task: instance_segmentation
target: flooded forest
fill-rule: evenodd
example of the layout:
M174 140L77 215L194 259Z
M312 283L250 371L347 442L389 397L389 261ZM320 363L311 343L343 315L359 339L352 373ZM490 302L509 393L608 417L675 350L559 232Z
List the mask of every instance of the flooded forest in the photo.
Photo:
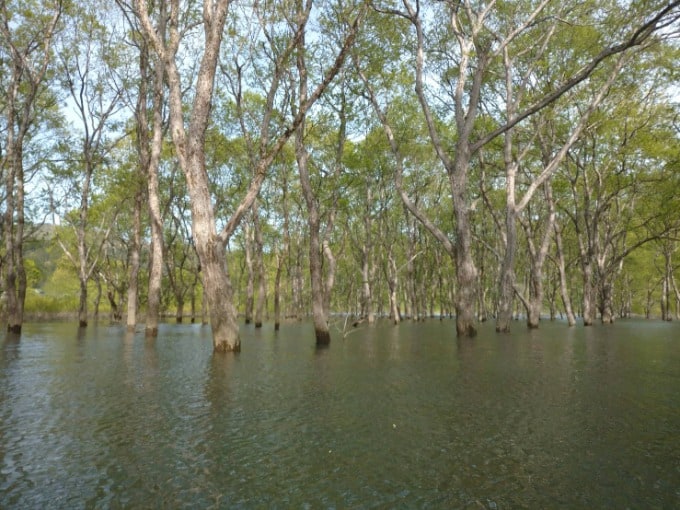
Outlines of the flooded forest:
M318 346L344 336L354 325L448 317L457 337L473 337L485 321L500 333L541 327L541 321L560 320L565 329L631 317L670 321L680 319L680 45L679 0L620 1L345 0L262 2L151 0L7 0L0 8L0 318L9 333L20 336L24 322L60 318L76 319L82 329L104 317L154 338L162 321L209 323L214 351L240 351L239 326L311 319Z

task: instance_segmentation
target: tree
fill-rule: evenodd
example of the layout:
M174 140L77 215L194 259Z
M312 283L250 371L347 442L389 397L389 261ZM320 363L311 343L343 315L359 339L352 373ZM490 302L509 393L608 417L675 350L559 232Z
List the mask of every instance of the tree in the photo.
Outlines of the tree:
M7 301L7 328L10 333L20 334L22 327L27 284L23 252L26 198L25 147L43 112L54 104L54 97L47 91L46 82L52 57L52 46L63 8L61 0L37 6L33 2L17 5L12 2L3 2L0 9L0 80L4 97L0 110L3 122L0 126L0 176L4 178L4 213L2 223L5 253L0 268L4 277L4 294Z
M144 34L164 63L168 82L170 105L170 126L177 157L186 178L192 209L192 231L203 277L203 282L210 312L214 350L219 351L240 351L240 344L232 288L228 272L225 250L227 242L257 197L268 168L287 141L303 120L307 111L323 92L340 68L358 26L358 18L350 27L349 34L337 57L319 85L295 114L288 128L284 130L272 145L268 146L268 137L261 137L263 150L258 154L258 163L248 190L221 231L217 232L216 221L205 163L205 134L209 123L217 63L230 4L228 0L204 1L202 10L203 46L191 104L188 109L189 119L187 127L184 121L184 108L180 68L177 59L184 28L180 27L182 19L179 0L171 0L167 43L159 34L158 27L153 25L146 0L135 0L135 12L140 21ZM287 61L305 29L305 23L299 23L284 47L274 71L264 126L268 129L268 121L271 116L274 99Z
M515 13L505 11L505 6L473 2L449 2L427 9L417 1L403 1L403 9L379 5L376 10L385 15L407 20L411 25L415 39L413 82L432 145L449 178L451 198L456 221L453 240L416 207L416 203L401 193L405 206L445 248L456 264L457 285L456 306L456 328L459 336L472 336L476 334L475 306L477 302L477 268L473 257L472 228L470 221L471 201L468 183L471 166L480 149L554 102L567 92L588 78L604 60L645 42L650 36L676 19L678 2L651 7L626 19L627 24L617 30L625 35L597 51L576 72L552 86L515 114L497 120L497 127L479 130L477 123L486 98L494 95L494 67L503 55L507 55L516 40L527 33L538 33L555 15L561 19L560 12L548 12L548 1L530 2ZM425 75L431 72L438 73L440 79L435 81L440 87L426 85ZM445 29L429 22L442 18L450 20ZM451 136L443 119L453 120L455 136ZM442 95L448 102L438 102L436 110L433 105ZM541 185L540 177L535 183L536 188ZM430 57L426 70L426 54ZM455 50L449 50L453 41Z
M131 39L139 54L139 74L138 89L134 112L136 127L136 147L139 159L139 178L146 181L146 195L148 202L148 214L150 226L150 247L147 308L146 312L145 329L146 336L157 337L160 314L164 247L163 239L159 184L159 170L163 146L163 139L165 124L163 114L165 103L165 72L164 63L161 58L154 58L148 40L144 37L130 6L122 0L117 1L132 31ZM128 299L128 329L133 329L136 322L137 309L136 302L136 275L139 270L137 266L138 252L137 237L135 237L135 246L132 252L130 295ZM159 16L158 33L161 40L166 40L166 31L167 3L162 0L159 4ZM141 205L142 191L140 187L135 202L135 215L141 215ZM151 125L149 128L149 102L151 106ZM152 84L151 91L148 86L150 80Z
M120 49L111 43L106 27L100 23L98 6L92 4L91 9L78 12L76 17L69 18L72 24L65 31L60 47L61 70L63 74L63 84L70 96L81 131L72 146L80 146L80 150L68 149L68 166L62 175L71 179L79 201L77 217L69 215L76 232L77 244L74 253L62 243L62 248L77 269L80 286L79 326L86 327L88 320L88 283L97 265L101 249L107 238L113 218L107 218L104 222L109 222L100 243L90 244L88 239L90 203L94 174L106 164L106 158L116 141L111 135L114 119L121 106L120 98L125 85L116 81L119 77L116 68Z

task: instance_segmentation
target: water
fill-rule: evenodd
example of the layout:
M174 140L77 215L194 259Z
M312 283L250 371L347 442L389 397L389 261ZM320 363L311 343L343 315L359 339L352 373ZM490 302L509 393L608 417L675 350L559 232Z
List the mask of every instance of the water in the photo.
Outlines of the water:
M622 322L609 327L569 328L559 322L528 333L518 322L512 335L497 336L487 324L473 341L456 341L452 321L433 322L358 329L345 338L336 333L329 349L316 350L310 324L284 325L278 334L270 327L242 330L243 352L237 356L213 356L209 330L198 325L165 325L154 343L115 326L93 326L80 336L73 324L29 324L20 342L6 338L0 351L0 508L622 508L680 508L680 323Z

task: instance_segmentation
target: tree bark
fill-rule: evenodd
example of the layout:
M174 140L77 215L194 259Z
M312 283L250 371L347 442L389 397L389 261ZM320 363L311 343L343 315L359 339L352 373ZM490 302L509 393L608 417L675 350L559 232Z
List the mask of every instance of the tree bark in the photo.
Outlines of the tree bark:
M253 240L252 231L250 225L246 223L243 230L244 236L244 249L247 281L246 286L246 297L244 314L245 316L245 324L247 325L251 323L253 319L254 301L254 280L255 278L252 251L253 253Z
M141 240L141 213L143 197L143 193L141 189L136 190L133 208L132 242L130 247L128 277L127 306L127 311L126 326L128 331L134 331L136 327L138 311L138 297L140 260Z
M264 244L262 230L256 201L253 205L253 223L255 247L255 267L257 275L258 285L258 294L255 309L254 323L256 328L262 328L264 308L266 297L266 284L264 258Z
M324 288L323 283L320 235L320 221L318 204L311 186L308 164L309 155L304 144L304 131L306 123L302 121L297 129L295 136L295 151L299 174L308 214L309 244L309 265L311 284L312 313L316 340L316 345L328 345L331 339L327 318L324 312ZM303 59L300 52L298 58L298 70L300 74L299 92L301 102L306 99L306 71Z
M561 234L561 228L556 222L554 226L555 234L555 239L557 254L560 283L560 291L567 318L568 326L575 326L576 321L568 288L566 270L566 266Z
M163 126L164 80L165 68L163 59L157 57L154 62L152 135L148 161L144 168L147 179L148 210L150 226L150 247L147 310L145 324L145 334L148 338L157 336L161 310L162 279L164 252L159 183L158 175L163 141ZM148 145L148 139L145 101L141 110L143 114L138 120L138 129L143 132ZM166 4L163 0L160 5L161 15L160 14L159 32L164 39L165 35ZM148 45L143 42L143 51L148 54Z

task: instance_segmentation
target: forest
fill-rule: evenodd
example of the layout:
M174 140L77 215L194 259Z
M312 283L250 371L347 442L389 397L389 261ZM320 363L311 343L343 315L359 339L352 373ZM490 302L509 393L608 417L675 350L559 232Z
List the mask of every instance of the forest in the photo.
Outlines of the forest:
M561 319L567 328L635 316L665 320L680 319L680 0L203 0L4 0L0 5L0 317L9 332L20 335L23 321L76 316L81 328L100 314L155 337L161 319L210 323L215 351L240 351L239 325L311 318L319 346L357 325L450 316L458 336L473 337L482 321L494 321L497 332L539 327L541 320Z

